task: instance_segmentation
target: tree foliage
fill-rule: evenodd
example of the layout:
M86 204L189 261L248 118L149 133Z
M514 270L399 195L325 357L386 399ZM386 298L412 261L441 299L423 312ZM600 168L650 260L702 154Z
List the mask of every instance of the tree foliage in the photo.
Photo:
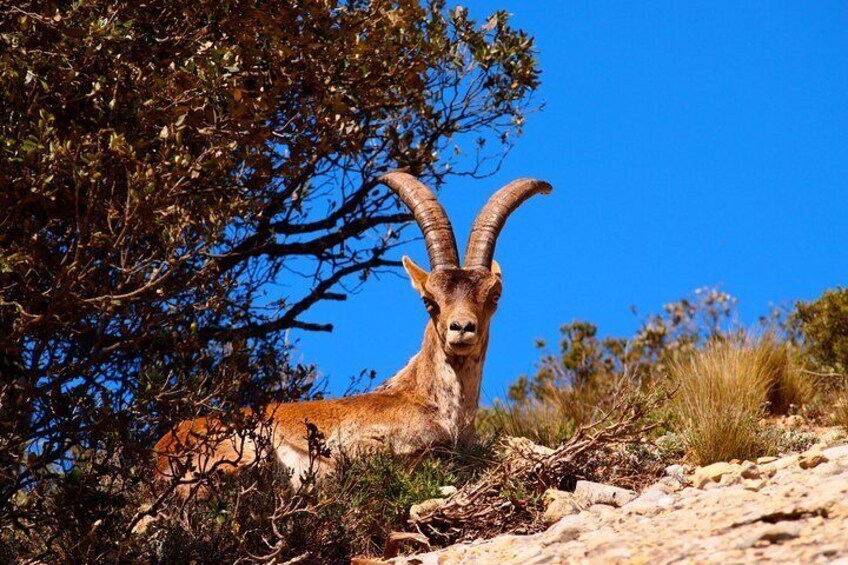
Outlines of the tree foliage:
M801 335L804 348L815 369L822 371L829 371L848 376L848 290L838 287L827 291L814 301L797 303L791 322Z
M302 395L315 377L312 368L291 362L288 329L329 330L327 322L310 320L305 315L319 301L344 299L349 290L375 272L395 265L388 252L404 240L402 228L410 217L374 179L391 168L404 167L437 185L449 174L482 175L494 168L519 131L538 75L531 38L508 25L506 13L498 12L480 26L461 7L447 12L441 0L276 2L256 1L56 2L34 0L4 4L0 11L0 332L3 379L0 383L0 522L28 541L20 546L52 556L76 532L88 532L97 519L107 521L127 490L145 480L144 462L151 439L177 418L230 406ZM75 516L49 499L74 472L98 501ZM37 527L49 513L51 523L74 522L62 535Z

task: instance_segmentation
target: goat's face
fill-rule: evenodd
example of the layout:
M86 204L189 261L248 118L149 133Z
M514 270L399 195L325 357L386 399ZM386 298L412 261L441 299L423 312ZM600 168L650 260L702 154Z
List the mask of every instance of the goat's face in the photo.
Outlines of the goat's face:
M428 273L413 262L407 257L403 257L403 263L415 289L420 295L446 354L453 357L462 357L479 354L487 345L490 320L496 309L502 290L502 279L500 267L494 261L490 271L479 269L468 270L457 268L436 271Z

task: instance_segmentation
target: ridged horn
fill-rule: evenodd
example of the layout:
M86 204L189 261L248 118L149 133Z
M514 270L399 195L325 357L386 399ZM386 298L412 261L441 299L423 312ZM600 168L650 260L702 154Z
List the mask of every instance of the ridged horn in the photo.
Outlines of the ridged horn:
M545 181L524 178L513 181L502 188L492 195L475 219L471 229L465 254L464 269L491 269L497 239L509 215L525 201L537 193L548 194L552 191L552 186Z
M459 267L457 247L453 229L446 213L430 189L412 175L401 171L394 171L381 176L378 180L386 185L395 192L410 210L423 233L430 263L431 270L435 271Z

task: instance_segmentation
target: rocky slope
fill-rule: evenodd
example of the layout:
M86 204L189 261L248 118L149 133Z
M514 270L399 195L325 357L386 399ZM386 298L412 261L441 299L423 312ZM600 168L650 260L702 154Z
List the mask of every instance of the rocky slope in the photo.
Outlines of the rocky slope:
M510 564L533 565L561 563L782 563L832 563L848 565L848 443L834 436L805 453L778 458L762 458L756 462L719 463L694 470L672 465L664 478L641 493L604 492L600 485L585 485L574 493L550 492L545 496L549 503L548 517L553 524L547 531L531 536L502 536L489 540L451 546L440 551L394 559L389 562L408 565Z

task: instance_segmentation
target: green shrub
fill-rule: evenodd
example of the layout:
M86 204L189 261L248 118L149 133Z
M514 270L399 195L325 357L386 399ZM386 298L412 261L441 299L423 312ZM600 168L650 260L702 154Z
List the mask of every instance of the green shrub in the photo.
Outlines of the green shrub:
M838 288L825 291L821 297L811 302L798 302L792 321L797 327L802 337L805 355L817 371L839 373L844 376L848 373L848 289Z
M336 470L318 483L308 481L299 491L291 491L287 475L276 465L262 465L232 476L218 478L207 500L171 501L166 504L157 520L132 546L124 544L125 556L130 547L133 560L160 563L227 563L245 559L249 555L256 556L255 562L277 562L259 557L275 554L281 562L296 558L301 562L311 564L345 562L355 555L381 555L388 533L405 529L410 505L439 496L441 486L457 484L453 454L430 456L417 460L401 457L386 451L379 451L366 456L351 458L341 457Z

